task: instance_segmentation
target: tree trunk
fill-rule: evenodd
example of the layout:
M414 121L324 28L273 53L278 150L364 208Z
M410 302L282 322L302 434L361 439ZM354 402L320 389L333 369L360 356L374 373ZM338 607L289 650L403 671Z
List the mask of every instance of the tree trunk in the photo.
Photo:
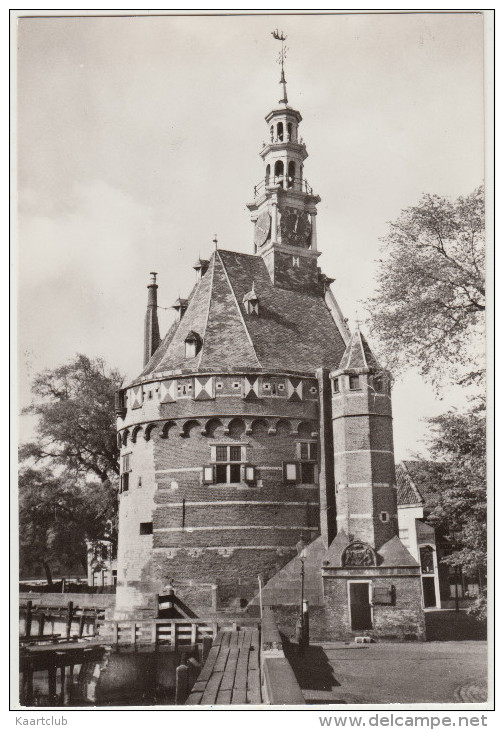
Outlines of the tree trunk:
M46 575L47 584L51 586L53 585L53 583L51 571L49 564L47 561L43 561L43 564Z

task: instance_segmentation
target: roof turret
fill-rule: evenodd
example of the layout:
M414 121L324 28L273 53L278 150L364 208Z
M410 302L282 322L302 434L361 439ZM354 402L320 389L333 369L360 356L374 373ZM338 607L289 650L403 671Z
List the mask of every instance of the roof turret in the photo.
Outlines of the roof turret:
M382 370L382 369L365 338L361 332L359 327L357 326L345 351L340 364L339 369L344 370Z

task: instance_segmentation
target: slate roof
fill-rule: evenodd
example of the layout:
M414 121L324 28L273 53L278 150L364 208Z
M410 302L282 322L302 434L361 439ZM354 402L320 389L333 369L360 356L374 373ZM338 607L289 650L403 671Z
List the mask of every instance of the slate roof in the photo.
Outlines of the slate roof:
M376 552L383 559L379 564L381 567L418 566L418 562L416 561L397 535L395 535Z
M340 362L339 369L361 369L365 368L378 370L382 369L363 335L358 327L354 332Z
M261 256L218 250L213 253L208 270L191 293L187 309L181 321L174 324L141 373L141 378L163 372L179 369L186 371L231 371L235 369L312 372L319 367L334 368L338 366L345 348L342 336L322 296L278 287L273 285ZM199 334L203 343L200 352L191 360L185 359L185 338L191 330ZM246 313L243 297L251 291L252 283L259 302L259 315Z
M436 492L436 485L432 483L432 477L427 467L429 462L418 460L407 460L396 463L396 481L398 489L397 496L398 505L414 505L425 504L430 496Z

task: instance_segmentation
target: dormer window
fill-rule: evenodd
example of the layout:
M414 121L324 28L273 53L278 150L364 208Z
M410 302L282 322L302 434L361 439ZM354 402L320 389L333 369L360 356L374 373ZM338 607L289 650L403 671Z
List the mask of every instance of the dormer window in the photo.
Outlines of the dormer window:
M185 358L190 359L196 357L201 348L201 339L197 333L191 330L188 334L185 339Z
M360 380L359 375L350 375L349 378L349 389L352 391L359 390L361 389L360 384Z
M247 314L251 315L252 314L259 315L259 301L257 296L255 292L255 286L253 281L251 291L244 295L243 299L243 303Z

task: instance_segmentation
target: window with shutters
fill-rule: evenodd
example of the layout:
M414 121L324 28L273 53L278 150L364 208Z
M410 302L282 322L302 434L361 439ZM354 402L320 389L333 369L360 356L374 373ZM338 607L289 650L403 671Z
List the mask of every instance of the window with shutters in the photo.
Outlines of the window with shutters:
M255 482L255 468L246 464L246 448L240 444L218 444L211 447L211 465L203 467L203 482L207 484L238 484L244 481L248 483Z

